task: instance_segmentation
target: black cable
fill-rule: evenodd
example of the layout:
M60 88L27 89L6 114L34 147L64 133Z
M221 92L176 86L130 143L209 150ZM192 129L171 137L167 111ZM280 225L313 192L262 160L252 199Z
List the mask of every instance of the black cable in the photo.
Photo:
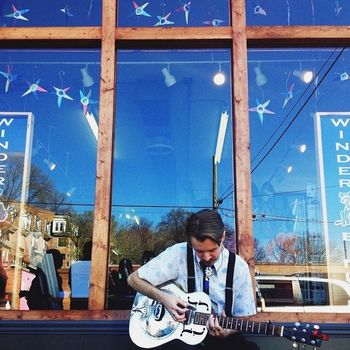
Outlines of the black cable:
M289 123L286 127L284 131L282 133L273 144L256 166L251 170L251 174L256 170L258 166L262 163L271 152L281 139L300 114L301 112L312 97L315 92L319 87L335 64L339 59L344 51L345 51L345 47L343 47L341 51L327 70L322 78L319 83L315 86L306 100L299 109L296 114ZM333 51L332 55L328 58L326 62L321 68L318 73L315 77L314 80L317 78L324 67L329 61L331 57L334 53L336 51ZM225 197L224 197L219 200L223 201L234 192L233 189L232 191L228 193ZM283 124L286 118L285 118L281 124ZM281 127L279 126L277 130L276 131ZM296 102L299 102L300 98L299 100ZM308 85L311 86L312 84ZM227 190L223 191L226 192Z

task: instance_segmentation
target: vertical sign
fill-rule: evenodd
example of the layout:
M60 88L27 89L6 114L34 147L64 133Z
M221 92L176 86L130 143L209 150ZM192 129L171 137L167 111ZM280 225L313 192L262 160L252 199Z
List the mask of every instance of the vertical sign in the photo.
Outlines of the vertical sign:
M28 196L32 142L33 134L34 117L32 113L20 112L0 112L0 225L10 224L15 231L15 235L11 239L9 243L15 254L14 262L15 266L13 277L12 294L12 307L17 307L18 300L19 280L22 261L23 244L22 239L23 217L25 210L25 206ZM9 216L13 213L15 217L19 219L10 221Z
M334 263L339 263L341 260L347 266L350 260L347 244L348 239L344 239L350 236L350 112L318 112L316 115L316 147L318 155L318 160L321 198L322 214L326 251L326 255L328 268Z

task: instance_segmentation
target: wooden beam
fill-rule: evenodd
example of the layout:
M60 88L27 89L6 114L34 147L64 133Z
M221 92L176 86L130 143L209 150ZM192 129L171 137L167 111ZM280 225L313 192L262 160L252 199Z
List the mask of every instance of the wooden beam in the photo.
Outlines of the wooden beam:
M27 28L19 27L0 27L0 40L8 41L9 40L96 40L101 39L101 27L76 27L72 28L68 27L25 27Z
M344 39L350 39L350 26L247 26L247 36L248 40L259 39L259 40L284 39L331 39L335 40Z
M252 226L251 187L250 162L250 142L249 123L248 100L247 50L245 4L245 0L232 0L233 44L232 43L233 77L233 107L234 111L233 120L234 140L233 138L234 150L234 184L235 192L234 196L235 204L236 229L237 239L237 248L238 252L248 263L251 270L252 276L254 276L254 250Z
M126 28L120 27L116 29L116 39L121 40L155 40L159 41L170 40L217 40L224 39L229 40L232 36L232 32L230 27L182 27L144 28Z
M90 281L89 310L103 310L105 305L105 295L107 280L108 263L111 208L112 176L114 129L115 82L115 36L116 14L116 5L115 1L103 0L102 36L101 59L100 96L99 122L98 129L98 147L96 177L95 208L94 213L93 239L92 258Z
M33 320L53 320L57 321L68 320L116 320L125 321L129 320L130 310L105 310L101 311L83 310L76 310L54 311L50 310L26 311L19 311L11 310L9 311L0 311L0 321ZM301 313L293 312L260 312L248 319L254 321L261 322L272 321L270 322L292 323L297 322L304 323L308 323L312 322L317 324L324 323L343 323L350 324L350 313L335 313L331 312L327 313L313 313L305 312Z
M246 35L248 42L263 42L267 44L270 42L281 42L318 43L321 45L325 42L335 45L340 42L349 42L350 38L350 26L291 26L287 27L279 26L246 26ZM231 27L171 27L157 28L117 27L115 30L115 38L121 41L131 41L154 40L162 42L169 40L173 41L180 40L204 40L208 41L223 40L231 40L233 36ZM101 27L0 27L0 40L8 41L11 40L100 40L102 35Z

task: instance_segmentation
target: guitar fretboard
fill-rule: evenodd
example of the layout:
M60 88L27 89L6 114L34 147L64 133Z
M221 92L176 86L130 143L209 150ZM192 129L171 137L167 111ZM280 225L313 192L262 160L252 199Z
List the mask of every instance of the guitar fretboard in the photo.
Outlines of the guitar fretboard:
M283 336L283 326L279 326L272 324L268 322L257 322L241 319L222 316L218 316L218 321L221 327L226 329L237 330L247 333L258 334L270 335L277 336ZM194 311L194 315L190 315L193 317L193 323L199 325L205 325L210 315L205 313L195 312Z

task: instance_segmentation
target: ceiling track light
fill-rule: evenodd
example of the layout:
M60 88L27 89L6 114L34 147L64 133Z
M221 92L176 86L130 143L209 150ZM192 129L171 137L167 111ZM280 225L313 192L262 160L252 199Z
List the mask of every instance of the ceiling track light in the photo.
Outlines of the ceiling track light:
M42 161L46 164L50 171L52 171L56 168L56 164L52 161L51 162L50 158L46 158Z
M66 193L67 198L68 197L72 197L72 196L76 189L73 185Z
M258 87L265 85L267 83L267 79L265 74L261 71L260 62L258 65L254 67L255 76L255 80Z
M226 77L224 73L222 72L221 67L221 63L219 63L219 71L215 73L213 77L213 81L215 85L220 86L224 84L226 80Z
M167 87L170 87L176 84L176 79L170 72L169 65L166 67L162 68L162 70L161 71L164 77L164 82Z
M84 87L92 87L90 86L94 85L94 80L91 76L88 71L88 66L86 65L85 67L80 69L80 70L82 77L82 83Z

